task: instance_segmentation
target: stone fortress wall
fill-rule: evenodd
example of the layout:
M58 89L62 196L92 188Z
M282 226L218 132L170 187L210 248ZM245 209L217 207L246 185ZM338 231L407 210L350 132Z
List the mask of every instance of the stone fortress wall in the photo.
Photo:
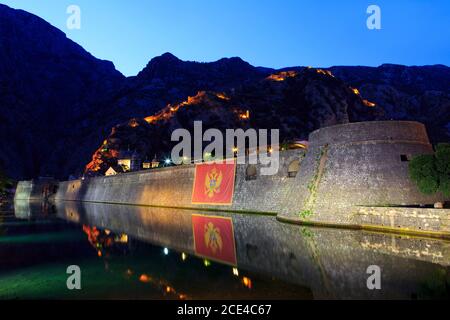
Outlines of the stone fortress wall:
M46 200L56 192L58 188L59 182L51 178L44 178L40 177L42 178L26 181L19 181L16 188L14 200Z
M85 201L122 204L146 205L185 208L260 212L277 214L280 207L292 207L290 196L291 190L296 188L296 181L295 177L290 178L288 172L289 164L305 155L304 149L295 149L280 153L280 169L276 175L268 176L260 175L261 165L253 165L256 172L256 180L249 177L248 172L253 170L246 164L237 164L233 202L231 206L211 205L200 205L191 203L193 185L194 181L195 168L194 164L134 172L112 176L99 177L73 181L61 182L54 200L62 200Z
M16 188L14 200L31 200L32 194L32 193L36 193L36 190L33 191L33 184L32 181L19 181ZM35 190L37 188L35 187L34 187Z
M443 200L443 196L438 194L433 196L423 195L409 178L408 169L408 160L417 155L433 153L433 149L428 139L425 126L417 122L399 121L380 121L376 122L363 122L346 124L323 128L311 133L309 139L309 150L301 164L299 173L297 177L297 194L296 199L302 203L303 216L326 221L332 218L337 223L352 223L353 217L349 214L351 207L360 206L415 206L423 204L430 204ZM292 215L291 211L282 214Z
M287 222L321 224L332 226L347 226L382 231L421 234L450 238L450 210L444 209L422 208L421 205L431 205L436 202L448 200L441 193L430 196L422 194L409 178L408 161L416 155L433 153L433 149L428 139L425 126L417 122L401 121L381 121L352 123L323 128L311 133L309 139L309 150L301 164L297 179L296 200L302 204L299 212L284 211L279 214L279 220Z
M299 149L280 152L280 171L274 176L259 175L260 165L237 165L233 203L229 206L191 204L195 165L186 165L121 174L113 176L61 182L54 198L58 201L78 201L155 206L192 209L204 209L226 211L240 211L278 214L279 219L285 221L354 226L373 226L409 230L450 233L450 214L448 209L423 209L416 206L446 200L439 194L428 196L422 195L408 177L408 160L416 155L433 153L433 149L428 139L425 127L421 123L405 121L383 121L352 123L323 128L310 133L308 151ZM299 169L295 174L289 173L296 165ZM256 176L249 178L249 171L256 171Z

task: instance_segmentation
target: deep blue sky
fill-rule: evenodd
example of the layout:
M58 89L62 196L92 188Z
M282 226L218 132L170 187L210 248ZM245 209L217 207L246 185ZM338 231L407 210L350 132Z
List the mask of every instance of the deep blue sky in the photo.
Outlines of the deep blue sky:
M212 61L225 57L239 56L254 65L278 68L299 65L306 65L327 67L333 65L369 65L374 66L384 63L396 63L409 65L440 64L450 65L450 0L340 0L318 0L314 1L286 0L63 0L0 0L4 4L31 12L43 18L66 33L68 37L77 42L96 57L113 61L117 69L126 75L136 75L151 58L166 52L171 52L183 60ZM366 8L371 4L380 5L382 14L382 30L369 30L366 26ZM68 30L66 26L66 7L76 3L81 9L81 30Z

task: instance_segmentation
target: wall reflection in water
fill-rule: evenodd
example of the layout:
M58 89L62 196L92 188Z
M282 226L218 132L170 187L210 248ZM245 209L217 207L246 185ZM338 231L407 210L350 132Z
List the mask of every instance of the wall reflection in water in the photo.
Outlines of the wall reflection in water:
M174 209L72 202L57 202L56 207L57 215L64 219L88 226L113 232L116 236L121 234L191 255L200 254L194 240L193 217L200 215L222 217L231 220L233 242L236 256L236 262L224 261L229 264L235 264L233 271L246 270L259 273L268 277L274 277L289 283L310 288L315 298L407 298L448 298L450 287L450 246L448 241L350 230L302 227L278 222L275 217L238 214L205 213ZM378 265L381 269L381 290L368 290L366 269L371 265ZM216 233L205 238L206 243L212 238L216 243L216 249L230 245L230 240L224 240L231 234L222 232L223 226ZM247 284L251 286L251 279L247 279ZM142 281L147 279L144 274Z

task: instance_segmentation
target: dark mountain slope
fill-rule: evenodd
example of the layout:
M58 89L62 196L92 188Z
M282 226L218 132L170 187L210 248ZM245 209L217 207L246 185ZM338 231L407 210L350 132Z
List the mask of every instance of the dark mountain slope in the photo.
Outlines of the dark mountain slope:
M221 101L215 112L211 114L208 102L188 104L193 106L177 113L177 122L170 122L169 127L191 123L193 119L212 116L211 125L223 118L223 126L240 125L241 121L234 124L235 110L249 110L252 116L246 125L280 127L284 137L306 137L308 132L318 127L348 120L353 121L381 119L404 119L421 121L426 124L433 142L450 140L450 68L443 66L408 67L393 65L383 65L377 68L363 67L330 67L336 79L324 70L300 67L285 69L296 71L295 76L289 76L289 72L264 80L273 70L269 68L254 67L238 58L230 58L208 63L183 61L168 53L154 59L135 77L124 78L110 62L97 59L66 37L64 33L32 14L0 5L0 167L11 176L19 179L48 175L63 179L83 171L85 165L113 127L120 123L126 123L115 128L128 128L128 119L148 117L169 105L178 105L189 96L194 96L200 91L210 92L205 96L225 92L231 100ZM163 138L167 133L152 131L153 137L142 137L135 129L136 142L151 140L142 151L146 154L156 152L155 137ZM148 127L157 128L152 124L146 123ZM127 140L126 135L117 139ZM360 89L352 91L349 86ZM376 103L371 104L362 97Z
M108 107L106 112L101 108L93 118L99 125L88 126L90 130L82 138L76 150L80 156L71 158L69 163L64 166L66 175L70 173L80 173L91 157L93 152L98 146L113 126L135 117L144 117L156 113L170 103L174 104L194 95L200 90L224 91L239 87L245 84L264 79L268 73L252 66L238 58L225 58L214 62L204 63L185 61L180 60L171 54L167 53L161 56L153 58L143 70L135 77L129 77L119 91L105 103Z
M200 119L203 123L203 129L216 128L223 132L229 128L280 129L280 141L297 138L306 139L309 132L321 127L378 116L381 112L376 107L370 106L346 84L329 73L320 69L305 69L300 72L283 72L274 74L262 80L247 83L238 88L225 93L221 92L203 91L183 102L169 105L161 111L144 119L134 119L114 127L110 135L94 155L87 167L87 174L102 174L112 165L116 165L118 153L122 150L135 150L144 158L152 159L155 154L160 158L168 157L174 144L170 141L172 131L177 128L184 128L193 132L193 121Z
M96 59L77 44L66 38L65 34L38 17L21 10L15 10L0 4L0 120L0 164L11 177L18 178L30 178L45 174L65 179L71 173L81 172L85 164L111 127L133 117L141 117L155 112L169 103L179 101L201 90L221 90L238 86L248 80L262 79L266 74L238 58L224 59L210 63L184 62L169 54L154 58L138 76L126 79L116 70L111 62Z
M431 140L436 143L450 141L450 68L442 65L424 66L408 66L385 64L378 67L346 67L342 66L329 68L335 75L359 90L362 95L385 110L385 119L406 120L413 120L425 123Z
M66 38L65 34L38 17L21 10L15 10L0 4L0 106L1 110L0 149L0 164L13 177L31 177L46 173L55 174L56 161L64 161L79 142L69 138L77 131L80 124L90 118L94 108L117 90L125 78L116 70L111 62L96 59L77 44ZM56 147L65 152L54 156L53 151Z
M195 94L201 90L208 90L221 91L238 87L248 82L262 79L269 74L256 68L239 58L224 58L214 62L205 63L182 61L168 52L152 59L142 71L135 77L130 77L114 103L118 110L132 110L133 117L144 117L159 110L169 103L177 103ZM116 119L122 115L114 114ZM129 114L125 114L129 119Z

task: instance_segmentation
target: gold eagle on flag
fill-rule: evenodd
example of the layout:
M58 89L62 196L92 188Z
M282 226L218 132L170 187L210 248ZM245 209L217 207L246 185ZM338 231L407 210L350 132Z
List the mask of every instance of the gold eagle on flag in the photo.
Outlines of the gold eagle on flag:
M220 184L221 186L223 176L221 171L216 171L218 170L214 167L211 171L206 174L205 179L205 194L210 198L212 198L215 194L220 192Z
M214 255L218 250L222 252L223 243L219 228L214 225L214 224L210 222L206 224L205 223L204 229L205 231L204 236L205 244L207 248L210 248Z

